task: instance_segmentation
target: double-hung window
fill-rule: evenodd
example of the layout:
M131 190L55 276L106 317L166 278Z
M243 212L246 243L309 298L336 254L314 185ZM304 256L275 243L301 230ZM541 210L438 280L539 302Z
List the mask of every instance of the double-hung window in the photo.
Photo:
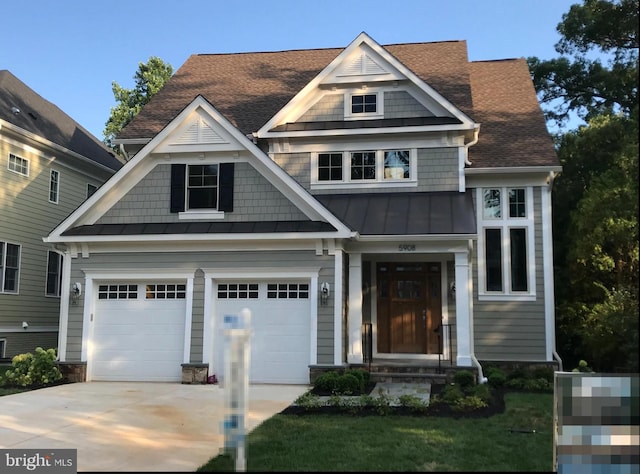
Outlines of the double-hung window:
M0 241L0 293L18 293L18 289L20 262L20 245Z
M225 212L233 212L234 178L234 163L221 163L193 164L171 164L171 184L170 211L178 214L180 219L223 219Z
M48 251L46 285L46 296L58 297L61 295L62 273L62 268L63 256L56 252Z
M487 299L507 297L511 298L522 297L528 299L535 296L535 260L533 240L534 236L533 193L532 188L522 187L496 187L478 189L477 199L479 206L480 233L478 241L479 273L479 298Z

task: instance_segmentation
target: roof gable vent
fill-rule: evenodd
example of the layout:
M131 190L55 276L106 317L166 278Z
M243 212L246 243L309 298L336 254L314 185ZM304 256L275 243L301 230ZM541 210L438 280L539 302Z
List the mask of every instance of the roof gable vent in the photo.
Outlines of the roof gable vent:
M209 143L216 144L227 143L227 141L222 137L205 121L202 118L198 117L187 127L182 134L174 143L177 144L196 144Z
M366 53L363 52L355 58L349 63L344 65L337 75L342 76L348 76L380 74L385 74L389 72Z

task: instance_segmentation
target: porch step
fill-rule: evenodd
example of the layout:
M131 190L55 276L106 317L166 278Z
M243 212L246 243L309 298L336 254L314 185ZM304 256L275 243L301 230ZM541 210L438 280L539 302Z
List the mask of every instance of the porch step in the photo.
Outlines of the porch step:
M447 381L447 374L428 373L410 372L395 372L383 371L385 372L370 371L370 380L381 383L418 383L445 384Z

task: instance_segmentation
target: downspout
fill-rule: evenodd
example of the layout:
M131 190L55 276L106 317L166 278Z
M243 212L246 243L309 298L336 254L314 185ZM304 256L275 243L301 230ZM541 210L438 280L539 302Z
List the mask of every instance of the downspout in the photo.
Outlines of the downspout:
M476 367L478 371L478 384L484 384L488 382L488 378L484 376L482 367L481 365L473 353L472 352L470 356L472 361L472 362Z
M128 153L127 153L123 143L122 142L119 146L121 153L125 160L125 162L128 162L130 158Z
M465 147L465 164L468 166L472 165L468 157L468 152L470 147L474 145L478 142L480 127L478 123L474 129L474 136L472 141L464 145Z
M561 373L563 370L563 363L561 358L557 352L556 344L555 331L554 327L553 345L552 352L553 359L557 361L558 365L558 369ZM556 175L552 170L549 174L548 183L549 188L551 191L553 184ZM555 313L554 315L554 322L555 320ZM555 282L555 277L554 280Z

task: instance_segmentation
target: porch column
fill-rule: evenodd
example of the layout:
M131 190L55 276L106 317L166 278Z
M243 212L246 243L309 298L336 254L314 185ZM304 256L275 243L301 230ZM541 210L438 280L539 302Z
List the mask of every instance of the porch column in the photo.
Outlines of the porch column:
M456 364L459 366L472 366L471 353L472 342L471 313L470 305L471 299L471 282L469 268L469 256L468 252L455 252L455 281L456 315L457 353Z
M357 364L363 363L362 345L362 255L359 253L351 253L349 256L349 278L348 323L348 345L347 362Z

